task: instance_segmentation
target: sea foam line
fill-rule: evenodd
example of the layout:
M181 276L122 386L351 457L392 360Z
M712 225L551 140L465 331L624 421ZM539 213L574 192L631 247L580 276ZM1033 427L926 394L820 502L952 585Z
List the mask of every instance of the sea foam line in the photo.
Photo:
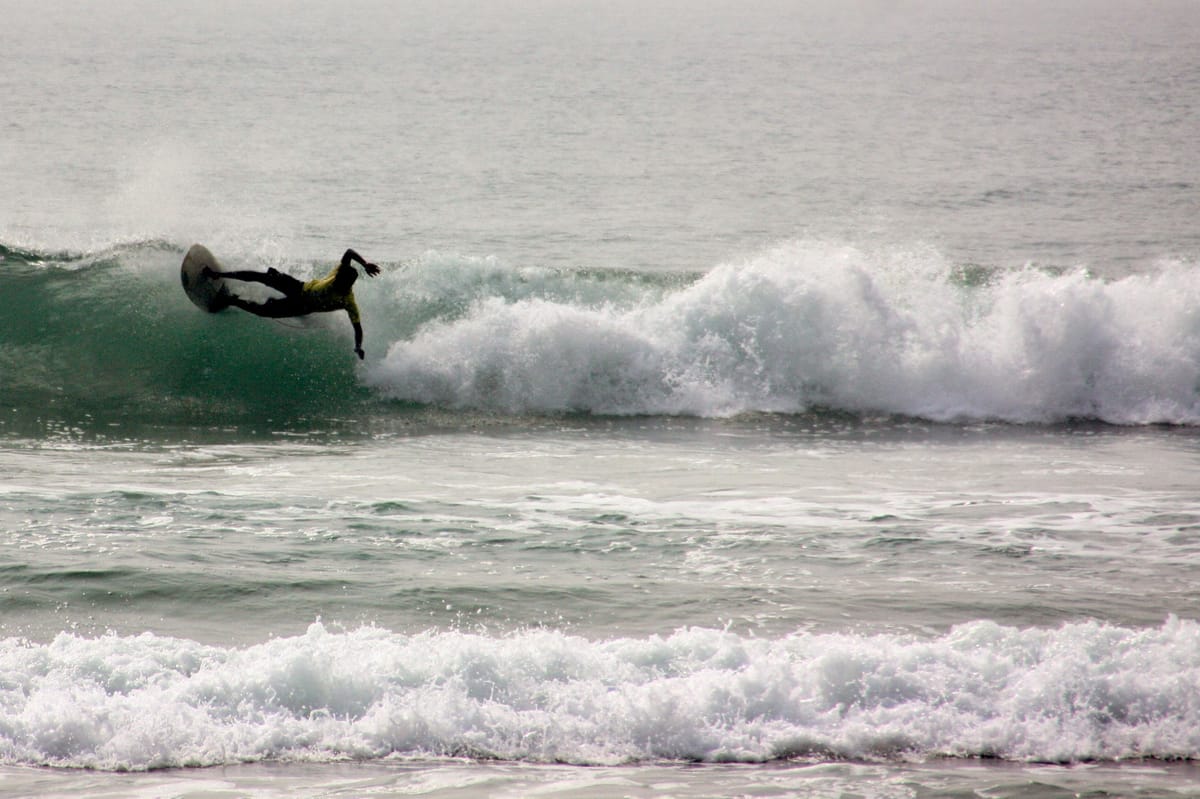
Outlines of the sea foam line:
M686 629L669 635L593 641L555 631L527 631L498 637L458 631L403 635L372 627L337 633L316 622L304 634L237 649L151 635L86 638L66 633L45 644L9 639L0 646L0 758L3 762L123 770L281 759L327 760L459 756L595 764L661 759L756 762L791 757L983 756L1035 761L1200 758L1200 623L1172 618L1156 629L1130 629L1094 623L1068 624L1056 629L1015 629L984 621L961 625L938 637L802 633L765 640L709 629Z

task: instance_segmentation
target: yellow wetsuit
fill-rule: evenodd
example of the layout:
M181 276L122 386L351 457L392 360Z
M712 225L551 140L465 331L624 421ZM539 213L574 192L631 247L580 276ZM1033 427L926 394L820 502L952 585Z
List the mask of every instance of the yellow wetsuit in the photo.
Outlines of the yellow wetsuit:
M310 280L304 283L300 300L308 313L346 310L352 323L360 323L359 313L353 293L353 282L347 282L338 287L336 279L340 269L344 268L354 270L353 265L338 265L325 277Z
M225 279L261 283L281 293L282 297L273 297L260 303L252 302L226 291L224 295L230 305L260 316L274 318L301 316L309 314L345 310L354 329L355 337L355 351L361 360L364 356L361 346L362 334L359 311L352 290L358 275L351 263L354 259L362 263L369 276L379 274L379 267L365 261L352 250L347 250L340 264L324 277L305 282L272 268L265 272L251 271L220 272L220 276Z

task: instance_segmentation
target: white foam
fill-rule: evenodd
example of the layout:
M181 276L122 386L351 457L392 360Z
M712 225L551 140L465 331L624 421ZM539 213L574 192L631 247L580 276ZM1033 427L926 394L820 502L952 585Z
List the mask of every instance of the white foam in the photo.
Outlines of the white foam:
M315 622L304 635L244 648L223 648L155 636L82 638L65 632L46 645L9 639L0 648L0 760L9 764L45 764L113 770L230 763L279 758L319 761L397 757L474 756L532 762L608 763L660 759L751 762L812 754L854 758L951 755L1043 760L1200 757L1200 709L1194 698L1200 679L1200 623L1170 619L1157 629L1129 629L1082 622L1055 629L1015 629L977 621L931 639L896 635L798 634L776 639L749 638L710 629L691 629L660 637L592 641L554 631L533 631L499 637L450 631L403 635L372 627L337 633Z
M1200 273L1180 263L1118 281L1101 281L1081 270L1060 275L1030 268L995 276L983 285L967 286L935 252L873 252L816 242L790 242L741 263L724 264L673 294L648 290L642 304L585 302L499 292L477 298L466 313L434 322L392 345L385 359L372 367L368 381L388 396L420 402L514 412L577 411L611 414L676 414L719 416L755 411L798 412L817 406L866 413L897 413L939 420L998 419L1019 422L1093 418L1121 424L1200 422Z

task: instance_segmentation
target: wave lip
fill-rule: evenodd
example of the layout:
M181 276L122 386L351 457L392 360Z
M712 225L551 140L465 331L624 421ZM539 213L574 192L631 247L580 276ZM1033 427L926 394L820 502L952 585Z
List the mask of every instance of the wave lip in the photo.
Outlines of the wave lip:
M823 407L853 413L906 415L940 421L1000 420L1017 423L1093 419L1119 424L1200 424L1200 273L1181 264L1107 283L1080 270L1063 273L1032 269L978 274L946 264L935 252L874 252L814 242L790 242L741 263L721 265L681 290L648 295L642 304L580 304L530 297L514 300L492 295L476 301L467 315L428 323L410 338L395 342L367 381L389 397L447 406L510 412L567 412L725 416L748 412L796 413Z
M1091 623L1069 624L1057 629L1017 629L976 621L929 640L897 635L800 634L767 641L709 629L681 630L664 637L591 641L552 631L530 631L499 638L459 632L430 632L409 636L371 627L336 633L315 622L305 634L242 649L215 647L157 636L82 638L64 632L47 645L8 640L0 653L0 757L4 762L118 770L211 765L273 759L323 761L396 757L473 757L544 763L610 764L651 760L754 762L796 757L876 758L945 756L1060 762L1138 758L1193 759L1200 757L1200 710L1193 698L1200 671L1200 624L1171 618L1157 629L1136 630Z

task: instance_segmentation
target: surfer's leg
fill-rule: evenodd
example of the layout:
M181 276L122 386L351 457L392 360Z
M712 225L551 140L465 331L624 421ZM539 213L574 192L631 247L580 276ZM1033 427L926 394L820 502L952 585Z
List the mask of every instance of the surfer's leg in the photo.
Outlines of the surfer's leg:
M305 311L288 298L274 298L261 303L254 303L232 294L228 294L229 305L236 307L259 316L271 318L279 318L305 315Z
M235 271L217 273L221 278L238 280L246 282L258 282L283 293L289 297L300 293L303 287L303 282L289 275L279 272L273 268L265 272L258 272L249 270Z

